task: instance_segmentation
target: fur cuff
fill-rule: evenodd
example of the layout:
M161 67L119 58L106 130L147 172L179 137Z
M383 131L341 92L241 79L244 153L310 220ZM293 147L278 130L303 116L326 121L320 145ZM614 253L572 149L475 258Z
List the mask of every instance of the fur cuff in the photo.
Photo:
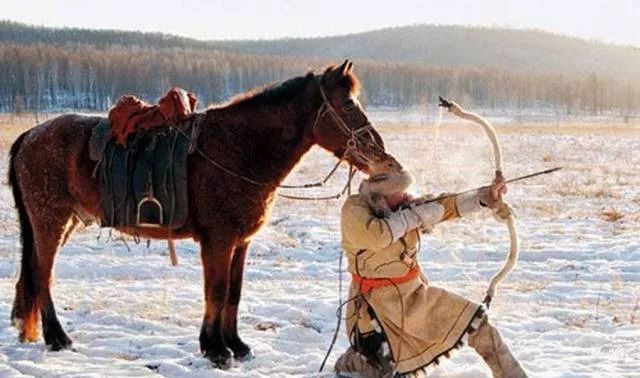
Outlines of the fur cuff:
M461 194L456 197L456 206L458 213L461 217L465 217L473 213L479 212L485 208L480 202L477 192L470 192L472 193Z
M445 209L441 204L437 203L425 203L427 204L415 205L410 208L419 216L421 223L421 227L431 226L441 222L445 213Z
M403 209L395 212L386 218L387 223L391 232L392 239L392 243L398 240L411 230L415 229L421 226L420 217L413 210L409 209Z

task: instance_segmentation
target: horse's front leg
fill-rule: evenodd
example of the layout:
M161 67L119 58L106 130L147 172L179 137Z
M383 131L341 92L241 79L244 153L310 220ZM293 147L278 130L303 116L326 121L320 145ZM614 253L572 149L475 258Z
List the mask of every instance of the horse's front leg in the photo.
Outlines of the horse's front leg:
M231 368L232 360L231 353L225 343L222 331L223 319L223 310L228 297L230 265L235 246L234 240L223 239L211 232L201 239L201 257L203 265L204 276L205 311L199 339L201 351L217 368L226 369Z
M245 265L245 260L249 244L249 241L236 246L231 263L231 268L229 293L223 314L223 332L226 345L233 350L234 358L240 361L245 361L251 358L252 356L250 347L241 340L238 334L237 323L238 308L240 300L243 281L243 272Z

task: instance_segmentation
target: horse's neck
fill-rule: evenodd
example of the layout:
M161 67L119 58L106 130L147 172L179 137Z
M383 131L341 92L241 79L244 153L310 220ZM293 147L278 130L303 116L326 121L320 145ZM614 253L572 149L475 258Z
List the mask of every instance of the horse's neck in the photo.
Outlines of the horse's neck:
M274 183L279 184L283 181L299 162L305 153L307 153L314 143L310 130L307 130L306 122L294 117L283 117L282 116L273 118L271 125L283 126L281 129L269 129L274 131L270 132L267 137L259 138L257 148L261 152L255 157L260 158L269 159L270 163L264 165L269 172L264 171L264 177L271 177L275 178Z
M240 125L227 124L219 126L231 128L229 132L235 136L232 140L240 144L240 148L243 152L244 165L242 171L252 179L271 184L275 186L281 183L305 154L314 144L311 131L308 127L308 116L298 116L290 107L285 110L281 107L271 109L267 105L253 108L242 108L236 109L238 116L243 118Z

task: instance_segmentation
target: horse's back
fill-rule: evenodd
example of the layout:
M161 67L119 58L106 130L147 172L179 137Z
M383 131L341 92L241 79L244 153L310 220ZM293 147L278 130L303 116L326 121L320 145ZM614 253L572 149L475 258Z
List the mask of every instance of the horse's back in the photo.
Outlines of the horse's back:
M74 144L73 142L83 138L85 136L90 136L91 130L103 117L71 113L62 115L56 117L36 125L27 132L27 143L35 143L36 140L46 140L49 142L55 142L61 138L60 143L64 142ZM70 138L73 140L68 140Z
M22 159L28 160L29 165L34 165L37 161L44 160L50 166L55 165L56 161L60 159L69 162L69 153L79 159L84 152L91 136L91 131L94 126L98 124L102 117L77 114L64 114L41 123L28 130L18 151L16 151L18 165Z
M99 123L102 117L77 114L64 114L41 123L28 130L15 154L15 167L18 178L25 190L35 192L45 189L53 197L66 193L80 202L94 202L97 194L97 185L91 173L96 164L89 157L89 141L93 127Z

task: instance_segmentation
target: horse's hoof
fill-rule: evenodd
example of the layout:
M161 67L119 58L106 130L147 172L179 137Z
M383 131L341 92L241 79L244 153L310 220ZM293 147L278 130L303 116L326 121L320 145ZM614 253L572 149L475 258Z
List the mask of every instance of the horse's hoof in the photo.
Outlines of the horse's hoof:
M50 351L59 351L68 349L72 349L72 341L67 335L63 333L64 334L57 335L53 340L47 341L46 345Z
M19 333L18 339L20 343L26 343L37 342L39 337L39 335L37 331L31 332L32 333L27 333L23 328Z
M11 321L11 325L16 328L16 329L21 330L23 329L23 325L24 323L22 319L16 316L13 316L12 314Z
M245 351L239 352L234 352L234 359L237 361L242 362L246 362L251 360L255 357L254 356L250 348L248 346Z
M244 362L252 359L253 355L250 347L239 339L237 341L227 345L233 352L234 359L241 362Z
M232 367L233 358L230 350L225 348L223 352L215 352L211 351L205 352L204 357L211 361L214 366L215 367L222 370L226 370Z

